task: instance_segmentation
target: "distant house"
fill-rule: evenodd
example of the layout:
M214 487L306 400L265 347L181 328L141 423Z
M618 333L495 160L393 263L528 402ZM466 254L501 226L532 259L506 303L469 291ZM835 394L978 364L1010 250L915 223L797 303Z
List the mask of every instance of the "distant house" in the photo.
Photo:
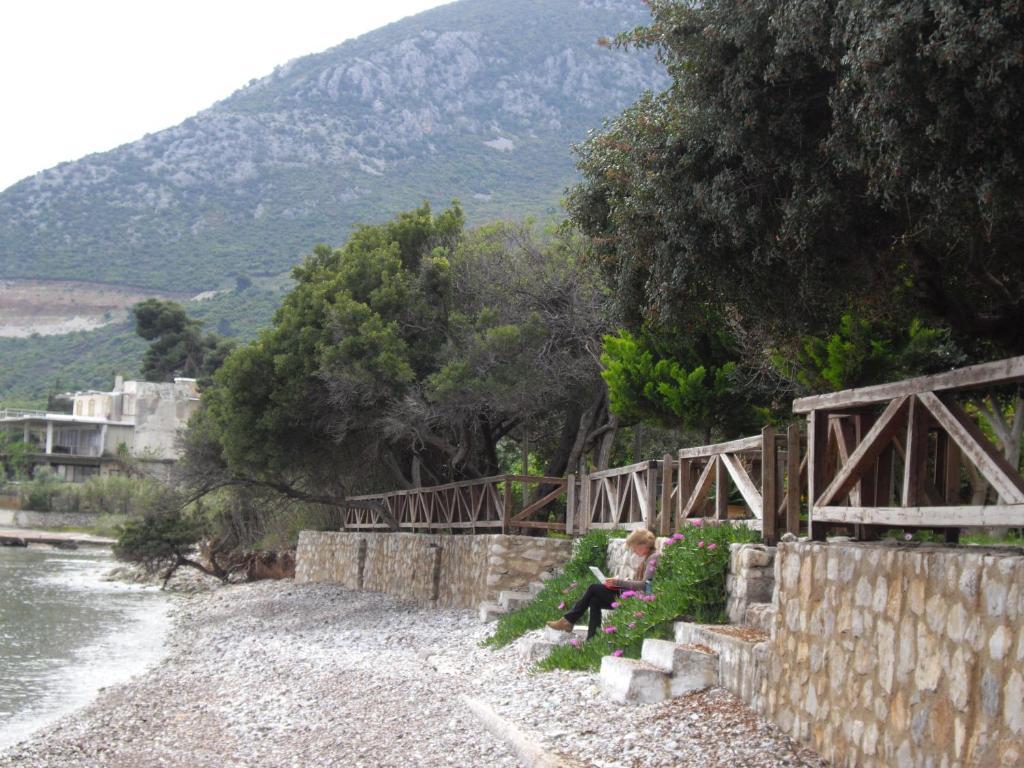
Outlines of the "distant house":
M80 482L91 476L121 474L129 457L141 463L157 474L163 474L179 457L178 434L199 406L199 393L194 379L178 378L168 383L125 381L119 375L111 392L86 391L74 393L72 414L12 409L0 410L0 429L15 439L19 438L37 450L31 455L33 470L46 465L67 481Z

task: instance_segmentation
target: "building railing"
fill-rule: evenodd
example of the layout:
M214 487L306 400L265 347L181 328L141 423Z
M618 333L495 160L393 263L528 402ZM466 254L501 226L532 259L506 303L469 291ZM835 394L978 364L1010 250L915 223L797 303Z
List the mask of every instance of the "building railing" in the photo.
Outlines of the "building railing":
M11 408L0 409L0 420L11 419L38 418L46 419L47 414L43 411L31 410Z

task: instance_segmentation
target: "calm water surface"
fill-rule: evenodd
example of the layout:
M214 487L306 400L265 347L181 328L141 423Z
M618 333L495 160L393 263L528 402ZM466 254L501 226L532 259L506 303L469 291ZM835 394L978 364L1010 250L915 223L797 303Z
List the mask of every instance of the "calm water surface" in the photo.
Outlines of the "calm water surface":
M75 551L0 547L0 750L28 736L32 731L89 702L102 687L121 682L144 670L162 657L168 624L169 597L157 589L104 581L102 576L115 564L109 550L83 548Z

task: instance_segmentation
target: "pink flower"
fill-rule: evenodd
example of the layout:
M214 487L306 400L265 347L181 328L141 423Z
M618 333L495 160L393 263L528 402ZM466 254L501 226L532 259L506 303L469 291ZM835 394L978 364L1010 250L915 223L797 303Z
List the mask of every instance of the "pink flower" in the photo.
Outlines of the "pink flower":
M607 634L613 634L617 632L617 628L613 625L603 627L603 632Z
M673 541L681 541L685 540L685 535L680 532L676 532L671 537Z
M569 640L569 644L574 647L577 648L579 647L580 643L579 639L575 637L574 637Z
M708 545L708 550L711 551L715 550L717 548L717 544L713 542Z
M566 605L566 604L564 601L559 603L558 608L560 610L564 609Z
M651 594L647 595L643 595L639 598L646 602L650 602L654 601L655 597L655 595Z
M645 612L641 611L637 611L633 613L636 618L641 618L645 616Z
M610 604L610 608L615 609L619 607L619 603L614 601Z
M634 590L626 590L620 594L620 599L625 599L636 596L637 592Z
M705 546L705 542L702 540L700 540L697 545L698 548L702 548Z
M701 527L702 523L704 522L702 518L696 518L692 520L692 525L696 527Z
M617 649L613 651L611 655L615 657L620 657L624 654L622 649Z
M628 625L629 630L630 629L634 629L636 627L636 623L635 622L630 622Z

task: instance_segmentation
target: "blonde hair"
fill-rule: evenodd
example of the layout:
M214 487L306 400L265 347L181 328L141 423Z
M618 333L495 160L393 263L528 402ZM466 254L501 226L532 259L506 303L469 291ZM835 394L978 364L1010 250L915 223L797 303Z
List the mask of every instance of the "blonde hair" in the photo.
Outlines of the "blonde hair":
M631 548L635 546L647 545L653 553L656 542L656 536L648 530L640 528L631 532L628 536L625 541L626 546Z

